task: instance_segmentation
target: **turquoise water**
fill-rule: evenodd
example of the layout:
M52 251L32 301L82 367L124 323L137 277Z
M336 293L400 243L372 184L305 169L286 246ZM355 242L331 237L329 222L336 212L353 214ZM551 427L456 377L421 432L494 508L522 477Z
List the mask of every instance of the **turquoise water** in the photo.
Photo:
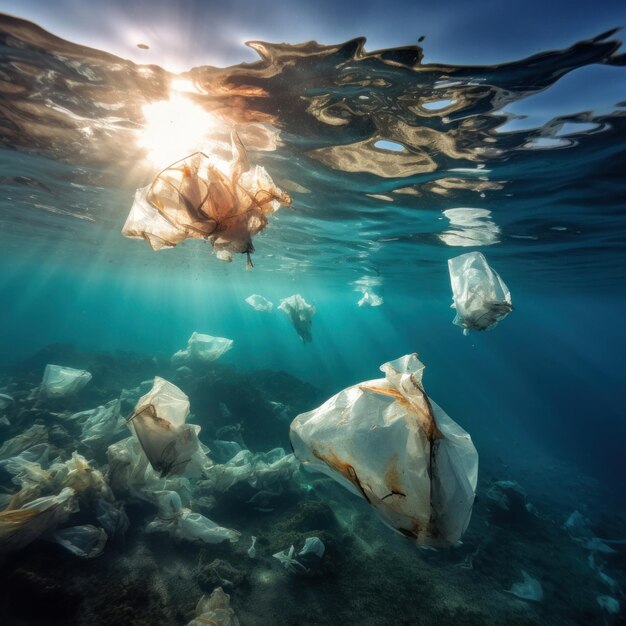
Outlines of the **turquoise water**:
M186 624L199 598L222 586L242 624L622 624L625 561L624 414L620 393L625 369L624 126L623 102L606 101L602 111L566 112L537 125L514 118L516 105L549 109L550 95L591 69L603 72L607 86L624 82L619 34L608 33L565 49L494 66L422 64L420 47L366 53L361 39L334 46L254 44L260 61L223 68L201 66L180 75L57 39L29 23L4 16L0 19L2 70L0 89L1 179L0 392L13 397L0 438L3 443L42 423L54 456L66 461L76 449L111 482L111 460L105 449L89 448L71 416L129 393L123 409L131 416L141 383L162 375L191 398L191 423L202 426L199 437L216 466L230 461L214 442L231 437L257 455L279 446L290 453L289 422L347 387L379 376L379 365L415 351L425 366L424 389L472 438L480 459L477 500L462 544L423 550L381 523L367 503L328 479L299 469L270 487L250 480L222 493L201 487L196 476L181 492L184 506L243 534L238 543L203 544L144 532L158 510L148 496L113 490L112 502L125 507L130 523L125 542L110 536L102 555L84 560L39 537L18 550L6 550L0 564L8 581L0 605L10 624L79 623ZM162 252L120 235L137 187L147 186L160 170L187 153L162 153L163 145L182 150L187 126L147 137L148 105L173 96L210 116L195 120L187 143L229 159L230 128L237 128L252 164L260 164L294 202L279 209L254 241L253 270L238 253L229 265L214 257L209 242L191 239ZM492 330L465 335L453 321L447 259L479 249L511 290L514 311ZM94 379L74 396L45 404L34 393L47 363L87 369ZM196 363L181 374L169 359L196 332L233 339L233 348L213 363ZM325 556L306 577L288 572L271 554L314 535L326 544ZM278 303L296 293L315 306L311 343L303 343ZM510 593L524 571L542 583L542 601L523 600ZM96 495L81 495L79 510L58 527L95 523ZM257 293L275 303L272 312L256 312L244 299ZM365 283L385 301L378 307L358 306ZM583 533L562 526L576 509L589 520ZM3 469L2 494L16 494L18 485ZM50 605L50 613L20 604L28 596ZM251 535L258 537L257 556L247 556ZM602 550L588 543L592 536L607 541ZM499 488L509 495L509 508L498 501ZM523 492L504 486L497 481L515 481ZM108 444L129 437L124 427ZM282 415L268 403L285 405Z

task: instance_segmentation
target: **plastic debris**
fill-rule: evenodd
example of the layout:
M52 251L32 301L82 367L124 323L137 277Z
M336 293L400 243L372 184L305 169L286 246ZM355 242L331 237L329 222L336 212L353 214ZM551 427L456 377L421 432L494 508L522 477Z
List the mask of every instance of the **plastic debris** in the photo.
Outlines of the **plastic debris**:
M106 533L102 528L98 528L92 525L80 525L57 530L46 537L48 540L59 544L73 554L81 558L89 559L99 556L103 551L108 538Z
M92 467L90 463L81 455L73 451L71 459L64 463L57 463L50 468L50 472L55 473L55 481L59 483L63 487L68 487L72 488L76 495L91 499L96 499L103 498L113 502L113 495L109 486L102 473L98 470Z
M506 591L522 599L530 601L536 601L538 602L543 600L543 590L540 582L536 579L528 575L527 571L521 570L523 578L523 582L514 583L510 589Z
M257 294L249 295L245 300L254 310L262 312L268 312L272 311L273 307L273 303L262 296Z
M111 539L122 539L129 527L129 521L124 509L124 504L115 505L103 499L99 499L96 505L96 516L98 521Z
M590 527L590 521L581 513L577 510L574 510L569 516L562 526L563 530L566 530L572 538L582 539L583 538L591 538L593 533Z
M323 556L325 551L325 547L322 541L317 537L310 537L305 540L303 548L296 554L294 546L292 544L289 549L271 555L278 560L289 573L296 574L304 574L311 573L319 563Z
M230 606L230 596L223 591L222 587L218 587L212 591L210 596L203 595L196 606L196 611L197 617L187 624L187 626L239 626L239 622L234 611Z
M74 490L70 488L64 488L58 495L39 498L32 501L18 509L0 511L0 555L18 550L27 545L45 533L53 530L60 524L64 523L68 518L70 514L78 510Z
M358 307L376 307L381 306L384 302L383 297L379 296L372 292L364 291L362 298L358 302Z
M86 385L91 380L92 376L88 371L57 365L47 364L45 368L42 382L39 391L40 397L49 398L62 398L74 394Z
M103 448L109 445L119 438L122 433L126 432L126 420L121 414L121 400L117 399L109 402L105 405L73 415L70 419L83 422L81 436L82 443L87 446L93 449Z
M233 253L245 253L251 268L250 254L255 250L251 239L266 227L269 216L283 204L291 204L290 196L277 188L263 167L250 167L245 149L237 134L232 132L232 160L227 162L201 152L195 153L169 166L159 173L150 185L137 191L133 205L121 233L127 237L145 239L154 250L173 247L190 237L210 241L217 258L231 262Z
M0 411L3 411L13 404L14 400L12 397L6 394L0 393Z
M448 262L453 298L452 308L456 308L455 324L463 328L465 335L471 330L482 331L494 326L512 311L511 295L508 288L501 278L488 264L483 254L479 252L472 252L450 259Z
M595 598L599 606L610 615L616 615L620 613L620 606L619 601L610 596L602 595Z
M3 443L0 447L0 459L7 459L16 455L38 444L44 443L48 443L48 432L44 425L40 424L33 424L30 428Z
M247 553L250 558L255 558L256 556L256 545L257 537L252 535L251 540L251 544L247 551Z
M180 350L172 356L172 364L176 365L182 363L205 362L211 362L217 360L232 348L233 340L221 337L215 337L205 334L194 332L189 339L186 350Z
M200 430L200 426L188 425L184 422L189 412L189 399L179 388L162 378L155 377L152 389L145 395L139 399L129 423L153 469L163 476L183 473L192 456L199 448L197 434Z
M458 541L468 525L475 496L478 466L478 455L469 435L427 396L422 385L423 365L414 353L380 366L386 378L364 382L345 389L314 410L297 416L291 424L290 437L295 455L307 469L319 471L333 478L351 492L366 499L387 525L421 545L447 545Z
M209 544L221 543L225 541L237 542L241 534L237 531L222 527L201 514L193 513L190 509L182 507L180 496L176 492L166 491L158 494L158 501L159 513L157 518L148 524L146 532L150 533L157 532L166 532L173 538L178 540L199 541Z
M312 338L311 330L312 324L312 318L316 311L315 307L307 303L302 296L297 293L280 301L279 310L283 311L290 319L296 331L304 343L311 342Z

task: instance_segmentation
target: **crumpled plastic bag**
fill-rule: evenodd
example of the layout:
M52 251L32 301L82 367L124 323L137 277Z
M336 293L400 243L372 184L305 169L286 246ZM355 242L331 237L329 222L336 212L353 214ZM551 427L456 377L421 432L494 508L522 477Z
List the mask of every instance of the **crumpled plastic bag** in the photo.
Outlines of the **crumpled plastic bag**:
M182 474L195 452L199 451L199 442L197 437L200 427L186 424L185 420L189 413L189 401L187 396L177 387L163 378L155 377L152 389L139 399L129 423L153 469L163 476L171 474Z
M122 539L129 527L129 521L122 503L115 505L103 499L99 499L96 505L96 516L99 522L102 526L107 535L113 539Z
M50 444L42 443L31 447L17 455L1 461L0 465L12 476L12 483L20 487L19 491L11 496L5 508L14 509L20 508L25 504L42 496L47 492L52 491L54 486L54 480L52 474L48 471Z
M543 590L539 581L531 576L525 571L521 570L523 578L522 582L514 583L512 586L507 592L520 598L526 600L539 602L543 600Z
M38 444L44 443L48 443L48 432L45 426L41 424L33 424L30 428L3 443L0 447L0 459L7 459L20 453Z
M92 449L104 448L118 439L122 433L126 432L126 421L121 412L121 399L113 400L102 406L72 415L70 419L82 423L81 441L85 445Z
M325 547L322 541L317 537L307 537L303 547L296 555L294 546L292 544L289 549L271 555L278 560L289 573L296 574L308 574L312 572L322 559L325 551Z
M244 146L234 131L231 136L232 158L229 162L197 152L169 166L159 173L150 185L137 191L133 205L121 233L127 237L145 239L154 250L173 247L187 238L209 240L217 257L230 262L234 253L245 253L251 268L250 254L255 250L251 239L266 227L269 216L283 204L291 204L290 196L277 188L263 167L257 166L251 167Z
M64 463L56 463L51 466L49 471L54 475L54 481L62 487L68 487L72 488L76 495L89 499L95 499L103 498L110 501L115 500L109 486L101 471L91 466L87 459L75 451L70 459Z
M72 513L79 511L74 490L70 488L64 488L58 495L39 498L15 510L0 511L0 554L4 554L21 549L45 533L53 530L60 524L64 523Z
M108 538L107 533L102 529L89 524L70 527L58 530L50 534L45 538L50 541L58 544L76 556L86 559L94 558L100 555L103 551Z
M361 299L357 303L359 307L376 307L381 306L384 302L384 298L374 293L375 292L365 291Z
M146 532L150 533L159 532L168 533L172 538L180 540L199 541L209 544L216 544L226 541L237 542L240 536L238 531L222 527L204 516L182 506L180 496L174 491L164 491L156 493L159 511L158 517L147 525Z
M245 299L246 303L250 306L257 311L264 312L271 312L273 308L273 303L262 296L257 294L252 294Z
M307 469L319 471L331 477L353 493L366 499L387 525L422 545L436 546L453 544L460 539L469 522L477 483L478 455L469 435L426 395L422 383L423 365L414 353L380 366L386 378L364 382L345 389L314 410L297 416L291 424L290 437L295 455Z
M494 326L512 311L512 303L510 291L502 279L488 264L484 255L479 252L471 252L448 260L453 299L452 308L456 308L456 316L453 323L464 329L464 334L468 334L469 330L485 330Z
M281 300L278 308L286 314L290 319L292 324L304 343L312 342L312 318L316 311L315 307L307 303L303 297L299 294L298 293Z
M40 397L47 398L61 398L75 393L85 386L92 378L92 374L86 371L58 365L47 364L45 368L42 382L39 391Z
M197 617L190 621L186 626L240 626L240 622L236 616L234 611L230 606L230 596L223 591L222 587L218 587L212 591L210 596L203 595L196 606L196 611Z
M232 348L233 340L227 338L210 336L210 335L193 332L190 338L186 349L177 351L172 357L171 361L173 365L178 365L190 362L211 362L217 360Z

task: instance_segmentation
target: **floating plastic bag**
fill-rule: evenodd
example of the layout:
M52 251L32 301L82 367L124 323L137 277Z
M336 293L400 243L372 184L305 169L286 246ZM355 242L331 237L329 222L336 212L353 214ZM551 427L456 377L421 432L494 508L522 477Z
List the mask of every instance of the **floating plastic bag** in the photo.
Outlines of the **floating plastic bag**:
M312 318L316 311L315 307L307 303L300 294L295 294L280 301L279 310L283 311L290 319L296 331L304 343L312 341L311 327L312 325Z
M282 551L272 555L275 558L280 562L286 570L293 574L303 574L310 573L319 563L323 556L325 551L325 547L322 541L317 537L310 537L305 539L304 547L295 555L295 549L293 545L287 550Z
M41 397L48 398L61 398L75 393L85 386L91 380L92 375L86 371L57 365L47 364L45 368L43 378L39 392Z
M231 261L233 253L245 253L251 268L250 254L254 251L252 238L266 227L269 216L283 204L291 204L290 196L277 188L263 167L250 167L245 149L237 134L233 132L231 137L232 149L232 161L226 162L200 152L191 155L173 164L160 172L148 187L137 190L134 202L121 234L128 237L145 239L154 250L173 247L187 238L208 239L220 260Z
M129 423L153 469L163 476L183 473L192 456L199 448L197 433L201 430L199 426L184 424L189 411L189 399L179 388L162 378L155 377L152 389L145 395L139 399Z
M198 361L203 362L211 362L217 360L232 348L233 340L221 337L215 337L205 334L194 332L189 339L186 350L181 350L175 353L172 358L172 364L177 365L188 362Z
M64 523L70 515L78 510L74 491L70 488L64 488L58 495L39 498L15 510L0 511L0 554L4 554L18 550L27 545L45 533L53 530L60 524Z
M53 532L46 538L50 541L57 543L76 556L87 559L94 558L100 555L103 551L108 538L106 533L102 528L98 528L92 525L81 525L66 528Z
M222 587L218 587L212 591L210 596L203 595L199 601L196 610L197 617L187 624L187 626L240 626L238 619L230 605L230 596L223 591Z
M290 436L295 455L307 469L319 471L333 478L353 493L366 499L388 525L421 545L445 545L454 543L461 537L469 522L477 484L478 455L469 435L426 395L422 383L423 365L414 353L380 366L386 378L364 382L345 389L314 410L297 416L291 424Z
M522 570L523 581L512 585L511 589L507 590L506 591L522 599L532 601L536 601L538 602L543 600L543 590L539 581L529 575L526 571Z
M145 531L149 533L158 532L165 532L175 539L193 541L197 540L209 544L221 543L225 541L237 542L241 534L237 531L222 527L200 514L194 513L189 509L182 507L180 496L176 492L170 491L156 492L159 511L157 518L148 524Z
M376 307L381 306L384 302L383 298L372 292L364 291L362 298L358 302L358 307Z
M456 308L456 316L453 323L464 329L464 334L468 334L469 330L485 330L495 325L512 311L511 295L508 288L501 278L488 264L483 254L479 252L472 252L450 259L448 262L453 298L452 308Z
M251 307L257 311L266 312L272 311L273 307L273 303L262 296L257 294L253 294L246 298L245 300Z

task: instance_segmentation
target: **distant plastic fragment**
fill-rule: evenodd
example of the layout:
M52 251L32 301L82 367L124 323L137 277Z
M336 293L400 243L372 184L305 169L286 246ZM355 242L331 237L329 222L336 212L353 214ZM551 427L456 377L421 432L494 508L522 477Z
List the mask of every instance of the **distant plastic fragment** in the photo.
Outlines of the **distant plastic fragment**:
M572 538L582 539L583 538L590 538L593 534L590 525L590 521L581 513L577 509L569 515L562 528L568 532Z
M448 262L453 298L452 308L456 308L455 324L463 328L465 335L471 330L485 330L494 326L512 311L511 295L508 288L501 278L488 264L483 254L479 252L472 252L450 259Z
M510 590L506 590L506 591L522 599L530 601L536 601L538 602L543 600L543 590L540 582L536 579L528 575L527 571L521 570L523 581L513 584Z
M620 613L620 605L619 601L614 598L606 595L602 595L595 598L599 606L610 615L616 615Z
M96 517L109 537L113 540L118 539L122 539L129 527L129 521L124 509L124 504L115 505L103 499L99 499L96 505Z
M177 365L185 363L201 362L205 363L212 362L218 359L231 349L233 344L233 340L221 337L215 337L205 334L194 332L189 339L186 350L180 350L172 356L172 364Z
M241 626L235 614L234 610L230 607L230 596L223 591L222 587L218 587L212 591L210 596L203 595L196 606L196 611L197 617L187 624L187 626Z
M296 554L293 544L289 549L271 555L278 560L289 573L296 574L304 574L312 572L319 563L323 556L325 551L325 547L322 541L317 537L310 537L305 540L303 548Z
M14 400L12 397L6 394L0 393L0 411L3 411L13 404Z
M153 387L147 394L140 398L129 421L132 430L140 444L153 469L163 476L183 473L195 452L200 449L197 434L200 430L199 426L187 425L185 421L189 413L189 399L179 388L162 378L155 377Z
M150 185L136 191L134 203L121 233L127 237L145 239L154 250L173 247L190 237L210 241L217 258L230 262L234 253L245 253L251 268L250 254L255 250L251 239L266 227L269 215L277 211L281 204L291 204L290 197L275 186L265 169L259 166L250 166L245 149L237 134L232 132L232 158L230 162L199 152L191 155L171 165L158 174Z
M316 311L315 307L307 303L302 296L297 293L287 298L281 300L278 308L286 314L290 319L296 331L304 343L311 342L312 338L311 330L312 324L312 318Z
M318 408L297 416L291 424L290 436L295 455L307 469L319 471L333 478L351 492L366 499L387 525L421 545L448 545L459 541L469 522L477 484L478 455L469 435L427 396L422 385L423 365L414 353L380 366L386 378L364 382L345 389Z
M78 510L74 490L70 488L65 488L58 495L39 498L15 510L0 511L0 554L4 554L21 549L45 533L55 530L57 526L65 522L70 514Z
M257 311L264 312L268 312L272 311L273 307L273 303L262 296L257 294L249 295L245 300L251 307Z
M366 291L358 302L358 307L376 307L381 306L384 302L383 298L375 294L376 293Z
M255 558L256 556L256 545L257 537L252 535L251 540L251 544L249 548L248 549L247 553L250 558Z
M59 544L73 554L78 557L87 559L94 558L100 555L103 551L108 538L106 533L102 528L98 528L92 525L79 525L58 530L50 534L47 539Z
M382 284L382 279L378 276L367 276L367 275L360 278L353 283L355 290L363 295L357 303L359 307L376 307L381 306L384 302L382 297L375 292Z
M86 385L92 378L92 374L86 371L58 365L48 364L45 368L42 382L39 391L40 397L49 398L62 398L74 394Z

